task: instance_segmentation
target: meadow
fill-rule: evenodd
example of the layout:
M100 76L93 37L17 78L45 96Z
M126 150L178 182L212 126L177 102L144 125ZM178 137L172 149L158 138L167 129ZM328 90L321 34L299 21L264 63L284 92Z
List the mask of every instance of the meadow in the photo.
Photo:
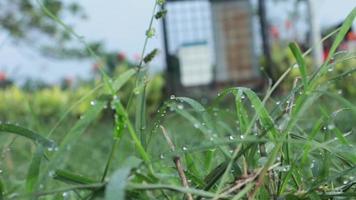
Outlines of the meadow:
M68 94L67 100L56 102L65 94L53 95L56 91L49 92L43 104L35 105L30 94L21 96L19 103L14 103L13 109L21 105L27 111L15 114L2 103L1 107L7 112L7 120L0 123L0 145L1 149L0 176L0 200L11 199L101 199L110 200L133 199L266 199L356 199L356 139L355 135L356 121L356 109L355 98L339 91L340 81L348 81L350 92L355 79L354 53L336 51L355 19L356 8L349 14L342 26L326 37L335 37L330 53L323 65L316 69L309 66L305 60L312 49L303 53L295 42L288 45L296 63L287 67L279 79L264 91L256 92L248 88L234 87L223 89L211 101L202 103L189 97L179 97L172 94L164 101L153 108L149 106L150 81L147 74L147 66L157 53L156 49L146 53L146 44L154 34L153 21L163 18L165 11L158 8L164 1L157 1L147 33L141 61L137 67L125 70L112 78L101 70L102 81L79 93ZM278 92L292 71L298 71L287 92ZM44 114L35 112L42 109L49 97L55 97L49 107L59 109ZM51 16L74 37L79 37L59 19ZM337 65L349 62L348 69L337 70ZM9 104L15 95L7 95Z

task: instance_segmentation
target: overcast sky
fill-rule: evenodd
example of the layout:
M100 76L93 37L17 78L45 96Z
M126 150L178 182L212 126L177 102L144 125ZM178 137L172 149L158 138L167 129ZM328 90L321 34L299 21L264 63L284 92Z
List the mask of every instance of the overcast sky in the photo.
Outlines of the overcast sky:
M84 36L88 41L93 40L100 40L104 41L107 48L111 50L116 50L123 51L131 59L141 51L144 40L145 31L148 24L151 13L154 0L77 0L83 7L90 19L76 24L75 29L77 33ZM5 70L17 79L23 79L24 75L43 79L47 81L54 82L64 76L73 76L89 77L92 65L92 61L81 61L75 62L71 61L61 62L51 59L42 58L30 49L16 47L7 42L5 35L0 32L0 70ZM316 0L318 5L317 15L322 26L323 27L340 22L356 5L356 0ZM287 4L282 4L278 7L270 7L269 12L270 18L273 19L280 17L286 9L293 9ZM158 48L162 48L160 29L160 24L156 23L158 35L150 41L148 49ZM162 69L163 59L161 55L154 63L156 70Z

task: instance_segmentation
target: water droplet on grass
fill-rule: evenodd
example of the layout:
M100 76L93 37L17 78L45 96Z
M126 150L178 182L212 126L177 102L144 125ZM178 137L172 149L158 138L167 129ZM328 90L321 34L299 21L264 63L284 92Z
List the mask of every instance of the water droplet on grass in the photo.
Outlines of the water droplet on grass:
M63 192L62 196L66 199L69 195L69 193L67 192Z
M230 135L229 138L229 140L234 140L235 139L234 136Z
M49 174L48 172L49 177L53 177L55 175L55 171L49 171Z
M160 154L160 159L164 159L166 157L162 154Z
M170 98L171 100L175 100L176 99L175 95L171 95Z
M178 103L177 108L181 110L184 109L184 105L183 104L179 104Z
M246 137L244 135L240 135L240 139L244 139Z
M196 129L200 128L200 125L197 123L195 123L194 126L194 128L198 128Z
M95 106L96 104L96 100L95 102L94 100L90 102L91 107L92 106Z
M280 103L282 102L278 101L277 100L276 105L280 105Z
M187 147L183 146L182 149L183 151L187 151L189 149Z

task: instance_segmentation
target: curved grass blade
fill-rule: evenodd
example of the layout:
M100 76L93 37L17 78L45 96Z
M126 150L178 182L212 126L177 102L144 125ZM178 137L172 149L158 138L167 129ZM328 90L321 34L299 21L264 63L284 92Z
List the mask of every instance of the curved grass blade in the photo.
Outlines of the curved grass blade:
M11 124L0 124L0 132L6 132L15 134L21 136L25 137L37 143L39 143L43 145L45 147L52 148L56 145L55 144L53 141L46 138L39 134L34 132L34 131L27 129L17 125Z
M305 91L308 87L308 82L307 73L306 64L301 51L298 45L294 42L289 44L289 47L293 54L296 59L299 69L300 72L302 77L302 81L304 85L304 87Z
M26 180L26 193L27 191L30 195L31 194L35 192L37 188L36 188L39 178L41 162L44 155L44 150L43 146L39 145L38 145L36 150L33 156L29 169Z

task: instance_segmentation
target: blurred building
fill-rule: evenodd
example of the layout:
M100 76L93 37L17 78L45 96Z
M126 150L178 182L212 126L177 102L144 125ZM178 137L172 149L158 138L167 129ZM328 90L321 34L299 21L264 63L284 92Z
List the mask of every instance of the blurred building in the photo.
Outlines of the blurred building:
M178 93L193 92L197 95L218 89L221 87L232 86L243 86L256 87L259 83L260 78L257 57L253 48L254 42L252 21L253 13L251 4L249 0L168 0L165 8L168 12L166 17L163 21L164 44L165 48L167 71L167 81L170 93Z

